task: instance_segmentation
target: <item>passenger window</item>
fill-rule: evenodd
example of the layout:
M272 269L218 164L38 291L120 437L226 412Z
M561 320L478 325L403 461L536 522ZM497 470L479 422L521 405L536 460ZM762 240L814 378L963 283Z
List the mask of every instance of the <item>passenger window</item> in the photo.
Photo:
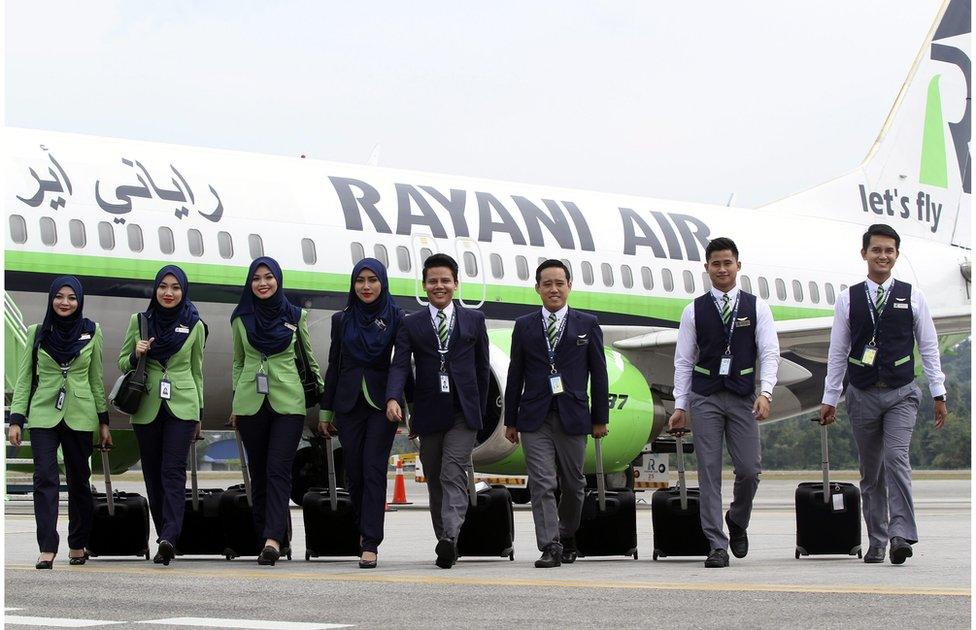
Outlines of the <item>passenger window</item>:
M775 278L775 283L777 298L782 301L784 301L787 299L787 295L786 286L784 280L779 278Z
M759 284L760 296L764 299L768 299L770 295L769 289L768 282L765 277L759 277Z
M674 288L673 276L671 270L666 268L662 270L662 279L663 285L666 291L672 292Z
M140 226L136 224L130 223L126 226L128 246L131 252L141 252L144 246L142 230Z
M702 278L702 284L703 290L708 291L711 287L711 281L709 277L707 272L702 272L701 276Z
M652 272L649 267L643 266L641 270L642 281L644 289L649 291L652 290L654 285L653 280Z
M588 286L592 285L594 281L594 277L593 270L591 263L587 261L583 261L581 264L582 277L584 284Z
M26 223L23 217L20 215L12 214L9 219L9 223L11 239L16 243L21 244L27 241L27 232Z
M540 265L547 260L549 259L545 257L539 257L538 259L537 266Z
M408 248L404 246L398 246L396 250L397 254L398 267L401 272L405 272L409 271L411 266L410 261L410 252Z
M743 275L739 277L742 290L752 294L752 287L751 280L748 275Z
M431 249L425 247L420 249L420 264L422 265L433 253Z
M827 302L830 305L834 305L836 300L835 290L832 284L828 282L829 283L825 283L825 290Z
M614 283L613 272L611 265L608 263L602 263L601 268L603 280L603 284L607 287L612 287Z
M362 244L354 241L351 245L351 252L352 264L355 265L365 258L365 252Z
M264 251L262 237L257 234L250 234L248 238L249 252L252 259L255 259L264 256Z
M44 245L51 246L56 244L57 238L56 226L54 220L49 217L41 217L39 221L41 241Z
M77 248L83 248L86 244L86 232L84 223L80 220L76 219L72 219L69 223L69 236L72 245Z
M795 279L792 283L794 298L796 301L803 302L803 290L801 282Z
M200 231L196 229L189 229L187 234L188 240L188 248L191 255L196 256L202 256L204 252L204 248L202 235Z
M840 284L840 291L841 293L847 290L848 289L848 285L844 284Z
M160 251L164 254L173 254L175 250L175 242L174 235L171 229L168 227L163 226L158 229L158 235L160 247Z
M815 282L811 281L809 284L809 292L811 300L815 304L819 304L820 300L819 286Z
M631 269L628 265L621 265L621 277L623 286L628 289L633 287L633 275Z
M568 277L571 281L573 277L573 273L571 264L568 259L561 259L561 261L565 266L568 271Z
M219 255L225 259L229 259L233 257L233 244L231 235L225 231L219 231L217 237Z
M382 263L384 267L389 267L389 261L388 254L387 250L385 246L381 244L376 244L374 247L374 257Z
M686 292L691 293L695 293L695 288L694 275L691 271L685 270L682 275L683 277L684 288Z
M463 258L465 270L465 274L469 277L478 277L478 266L476 257L473 252L467 251L463 253Z
M115 243L113 224L103 221L98 224L99 245L103 250L110 250L114 249Z
M493 278L498 279L502 278L504 274L503 260L499 254L494 253L490 255L490 265Z
M309 265L314 265L317 260L317 254L315 244L313 240L308 238L303 238L301 241L301 248L303 261Z
M517 275L520 280L527 280L529 277L528 265L527 260L523 255L517 255L516 258L516 263Z

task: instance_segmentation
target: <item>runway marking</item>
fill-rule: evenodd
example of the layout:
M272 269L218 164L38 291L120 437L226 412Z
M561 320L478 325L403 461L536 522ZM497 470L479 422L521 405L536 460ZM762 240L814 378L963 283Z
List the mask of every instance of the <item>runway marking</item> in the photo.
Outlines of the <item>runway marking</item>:
M4 615L4 625L18 625L67 628L88 627L119 624L125 622L116 621L62 618L34 617L11 615Z
M209 618L199 617L180 617L175 618L139 621L134 623L148 624L226 628L269 630L326 630L353 627L347 624L314 623L261 620Z
M634 581L620 582L534 578L445 576L406 574L325 573L243 569L235 566L232 571L210 571L181 567L181 577L241 579L364 582L456 586L544 587L643 590L679 590L713 592L768 592L888 595L943 596L971 597L971 589L967 587L910 587L840 584L834 585L716 582L707 583ZM138 575L160 577L164 573L155 568L95 566L89 563L84 570L76 572ZM33 565L7 565L8 570L34 571Z

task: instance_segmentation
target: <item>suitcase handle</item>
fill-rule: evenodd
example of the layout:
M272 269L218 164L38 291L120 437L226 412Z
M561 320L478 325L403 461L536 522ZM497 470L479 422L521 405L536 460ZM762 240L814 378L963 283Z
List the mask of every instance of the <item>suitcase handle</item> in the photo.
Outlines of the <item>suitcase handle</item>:
M470 458L467 473L469 502L472 507L477 507L477 494L475 478L475 473L473 463L473 458Z
M596 476L598 499L598 507L600 512L606 512L606 481L604 471L602 452L602 438L595 438L594 444L596 463Z
M191 483L191 500L192 510L196 512L199 508L198 470L197 469L197 452L196 443L200 438L195 438L191 441L190 450L190 461Z
M239 431L235 426L234 432L241 465L241 468L247 501L249 507L253 507L253 504L249 471L246 459L246 455Z
M677 428L668 432L676 438L676 453L678 457L678 482L681 510L686 512L688 505L687 490L685 474L683 438L689 431L684 428Z
M106 489L106 495L108 512L110 516L114 516L115 512L114 500L110 469L108 452L111 447L105 446L99 446Z
M335 468L334 455L331 443L332 436L326 433L323 447L325 451L327 463L329 487L329 492L330 508L334 514L337 510L337 482Z
M822 476L824 503L830 503L829 477L829 462L827 436L827 424L820 424L821 433L822 471ZM815 422L820 423L818 416L810 419Z

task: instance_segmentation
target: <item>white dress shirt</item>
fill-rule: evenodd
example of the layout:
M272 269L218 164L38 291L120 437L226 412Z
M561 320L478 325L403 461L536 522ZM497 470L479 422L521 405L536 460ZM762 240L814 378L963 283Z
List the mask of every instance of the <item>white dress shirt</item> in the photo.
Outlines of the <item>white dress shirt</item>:
M680 321L674 361L675 368L674 385L675 409L689 410L688 396L691 389L693 368L699 357L695 319L694 300L684 308ZM756 323L755 334L761 386L761 391L772 393L776 383L779 361L779 347L772 314L768 304L757 295L756 300ZM734 287L728 292L730 308L734 306L739 291L738 287ZM724 293L713 287L709 291L721 306Z
M831 332L826 375L822 403L836 407L841 395L851 349L850 312L850 291L856 287L850 287L838 295L835 307L834 321ZM916 287L912 285L911 294L911 303L914 335L922 360L924 372L927 378L932 396L939 396L946 393L945 380L941 367L937 336L930 310L923 295ZM867 284L872 302L876 299L878 284L867 278ZM894 279L890 277L882 285L885 290L884 296L889 296Z
M446 318L445 320L445 324L448 328L450 334L450 330L454 308L454 303L452 300L443 310ZM434 326L435 336L439 326L438 312L442 312L430 303L428 305L432 322Z
M563 320L568 312L568 305L564 305L563 307L554 313L556 316L556 330L558 331L562 325ZM542 319L546 330L548 330L548 320L551 313L544 306L541 310Z

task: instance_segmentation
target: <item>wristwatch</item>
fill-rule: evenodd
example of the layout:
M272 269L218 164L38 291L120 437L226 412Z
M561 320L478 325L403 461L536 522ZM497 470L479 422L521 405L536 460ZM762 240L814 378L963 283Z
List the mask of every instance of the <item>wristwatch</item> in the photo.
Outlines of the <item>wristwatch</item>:
M937 396L933 396L934 401L945 402L946 402L947 398L945 394Z
M760 395L765 397L770 403L772 402L772 398L771 393L765 391L761 391Z

